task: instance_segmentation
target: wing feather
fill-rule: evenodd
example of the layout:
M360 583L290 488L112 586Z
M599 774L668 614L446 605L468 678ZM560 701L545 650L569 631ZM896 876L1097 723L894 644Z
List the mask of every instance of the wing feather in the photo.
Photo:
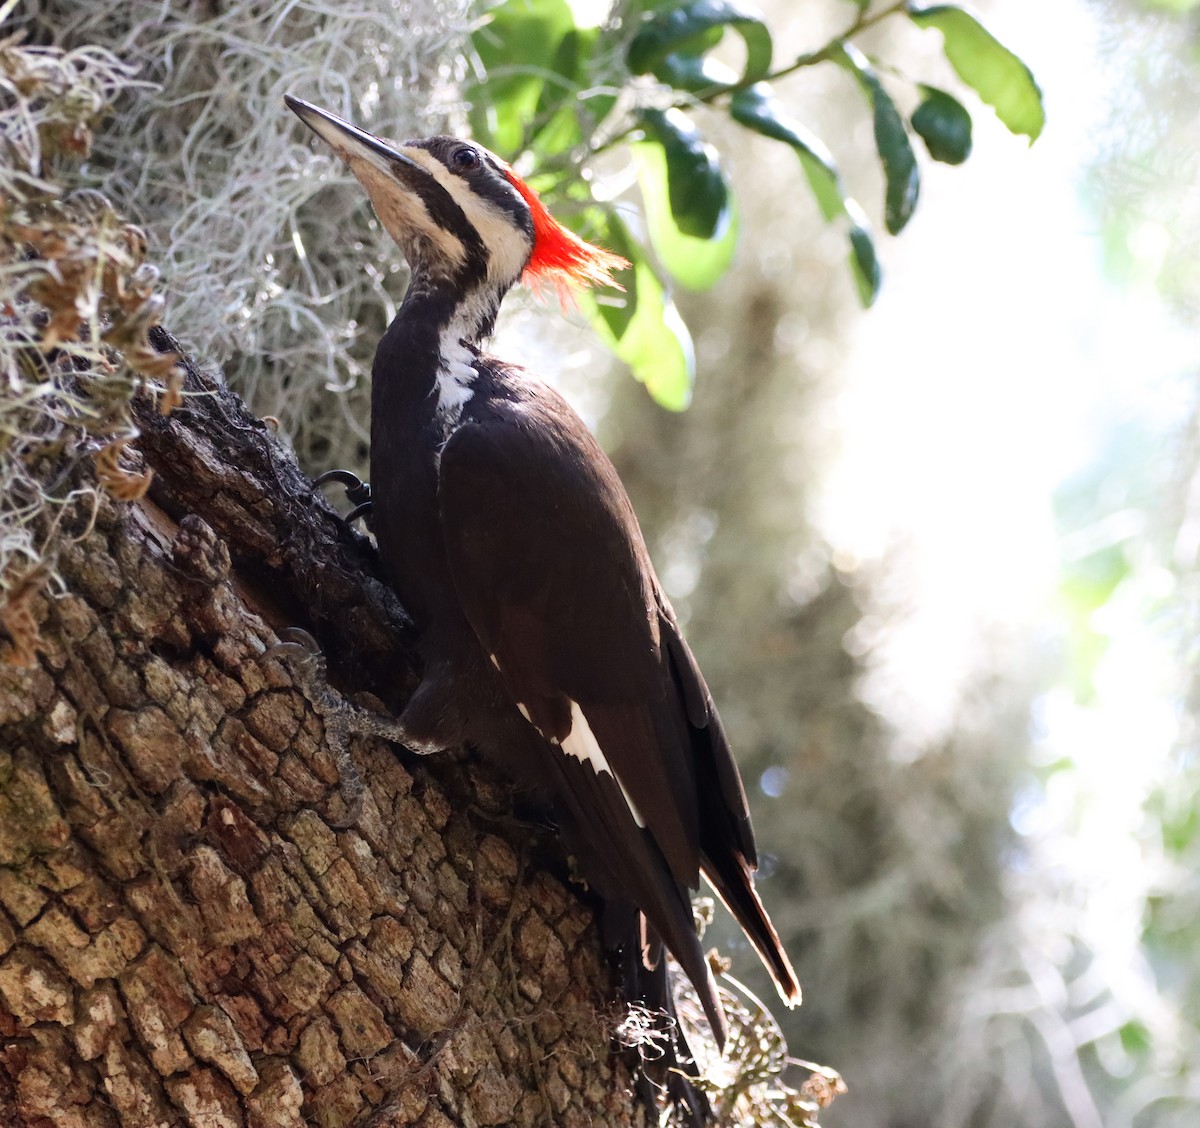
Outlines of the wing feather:
M541 388L523 401L494 401L486 417L463 423L444 446L439 471L439 501L449 569L466 616L531 722L549 740L560 744L571 735L573 710L578 708L637 814L667 858L676 881L692 888L698 882L700 847L696 784L684 717L671 680L669 655L662 647L656 582L630 503L608 459L564 400Z
M439 471L439 503L449 571L467 619L531 727L532 752L578 831L579 845L610 890L637 905L695 983L719 1039L724 1019L692 922L688 890L697 887L701 869L760 951L787 1001L798 1001L800 987L752 883L757 860L744 788L707 686L659 587L629 500L610 462L570 407L549 388L519 385L468 416L443 447Z

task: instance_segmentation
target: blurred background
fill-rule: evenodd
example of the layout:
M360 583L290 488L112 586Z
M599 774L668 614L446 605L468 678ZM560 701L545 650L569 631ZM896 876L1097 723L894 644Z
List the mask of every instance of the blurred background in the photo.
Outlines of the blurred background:
M795 958L807 999L784 1023L793 1053L839 1068L851 1088L822 1119L831 1128L1192 1128L1200 1122L1200 781L1196 724L1200 489L1196 421L1200 349L1200 5L1194 0L999 0L975 4L995 33L1029 63L1044 90L1049 124L1033 149L978 111L974 155L962 168L925 164L922 201L904 237L880 241L885 285L874 309L860 310L845 264L844 236L823 225L787 151L709 123L738 195L742 233L733 271L710 293L674 295L694 337L698 378L690 411L665 413L601 351L584 318L523 296L509 303L496 348L560 384L596 428L632 492L660 572L713 688L743 766L764 858L761 890ZM6 15L43 43L111 50L137 73L81 175L147 229L170 296L166 324L285 429L310 470L364 463L369 356L404 287L398 259L344 173L281 109L286 90L390 132L417 135L461 119L471 63L463 47L478 10L456 0L88 5L32 0ZM825 138L860 201L883 199L869 122L844 72L817 67L779 85L793 113ZM766 0L778 58L819 46L854 13L852 3ZM946 67L915 29L883 23L865 42ZM714 937L753 990L770 991L744 944L718 921ZM631 179L618 156L601 172L619 193Z

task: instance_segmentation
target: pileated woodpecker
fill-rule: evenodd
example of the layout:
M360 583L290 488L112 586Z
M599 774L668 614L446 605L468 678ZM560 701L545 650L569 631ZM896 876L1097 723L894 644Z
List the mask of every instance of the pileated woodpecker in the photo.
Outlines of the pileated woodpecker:
M563 397L527 373L482 351L505 294L517 281L607 284L627 263L563 228L510 166L477 144L442 136L393 145L290 95L287 105L349 165L412 270L401 309L379 342L373 368L371 436L372 525L384 569L421 633L424 678L398 720L407 744L422 751L472 745L550 795L589 883L641 927L629 946L646 969L660 965L664 942L696 989L718 1044L725 1043L726 1018L694 925L690 894L703 874L752 941L788 1004L800 1001L798 981L753 885L757 861L745 793L713 700L654 572L633 509L613 465Z

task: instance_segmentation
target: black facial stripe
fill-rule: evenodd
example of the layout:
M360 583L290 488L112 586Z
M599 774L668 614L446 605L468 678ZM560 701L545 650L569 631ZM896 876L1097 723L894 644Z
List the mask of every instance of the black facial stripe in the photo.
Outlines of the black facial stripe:
M480 282L487 274L488 256L484 242L459 205L434 177L423 170L418 174L404 165L396 164L397 177L420 198L434 223L457 238L465 248L466 258L457 275L464 287ZM406 147L429 148L425 141L405 142Z
M441 162L452 173L467 182L475 193L509 215L517 226L526 233L531 242L534 235L532 218L528 206L507 180L504 174L486 152L479 150L480 162L474 169L464 169L457 166L452 158L453 153L465 143L460 139L443 136L436 136L431 138L408 142L410 146L423 148Z

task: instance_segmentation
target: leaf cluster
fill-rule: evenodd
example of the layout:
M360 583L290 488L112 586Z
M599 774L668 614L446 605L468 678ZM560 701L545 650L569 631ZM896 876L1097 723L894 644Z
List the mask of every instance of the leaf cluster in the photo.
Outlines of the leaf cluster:
M621 279L624 289L602 292L588 309L598 332L663 406L679 410L688 404L694 371L689 336L669 294L672 284L699 291L711 287L731 264L740 226L736 201L718 151L704 136L695 112L703 106L755 134L785 145L794 153L821 216L846 231L849 266L862 304L872 305L882 283L876 241L864 208L850 194L827 146L789 110L780 80L818 64L834 64L854 75L873 120L875 142L885 179L884 224L893 236L906 227L919 199L920 171L913 140L918 137L932 159L953 165L967 160L972 148L972 114L953 93L909 78L894 64L871 59L855 43L857 36L892 16L941 34L946 58L956 74L1014 132L1035 141L1045 122L1041 93L1028 67L964 8L948 4L860 2L848 27L819 49L777 66L771 29L760 15L736 0L624 0L603 26L581 26L568 0L503 0L476 29L472 41L484 75L469 91L474 135L511 161L525 160L538 171L534 186L551 195L580 234L603 241L633 264ZM599 197L581 170L598 154L631 140L645 229ZM902 114L888 87L896 81L916 89L918 105L911 115ZM730 37L740 41L744 61L737 71L720 60Z

